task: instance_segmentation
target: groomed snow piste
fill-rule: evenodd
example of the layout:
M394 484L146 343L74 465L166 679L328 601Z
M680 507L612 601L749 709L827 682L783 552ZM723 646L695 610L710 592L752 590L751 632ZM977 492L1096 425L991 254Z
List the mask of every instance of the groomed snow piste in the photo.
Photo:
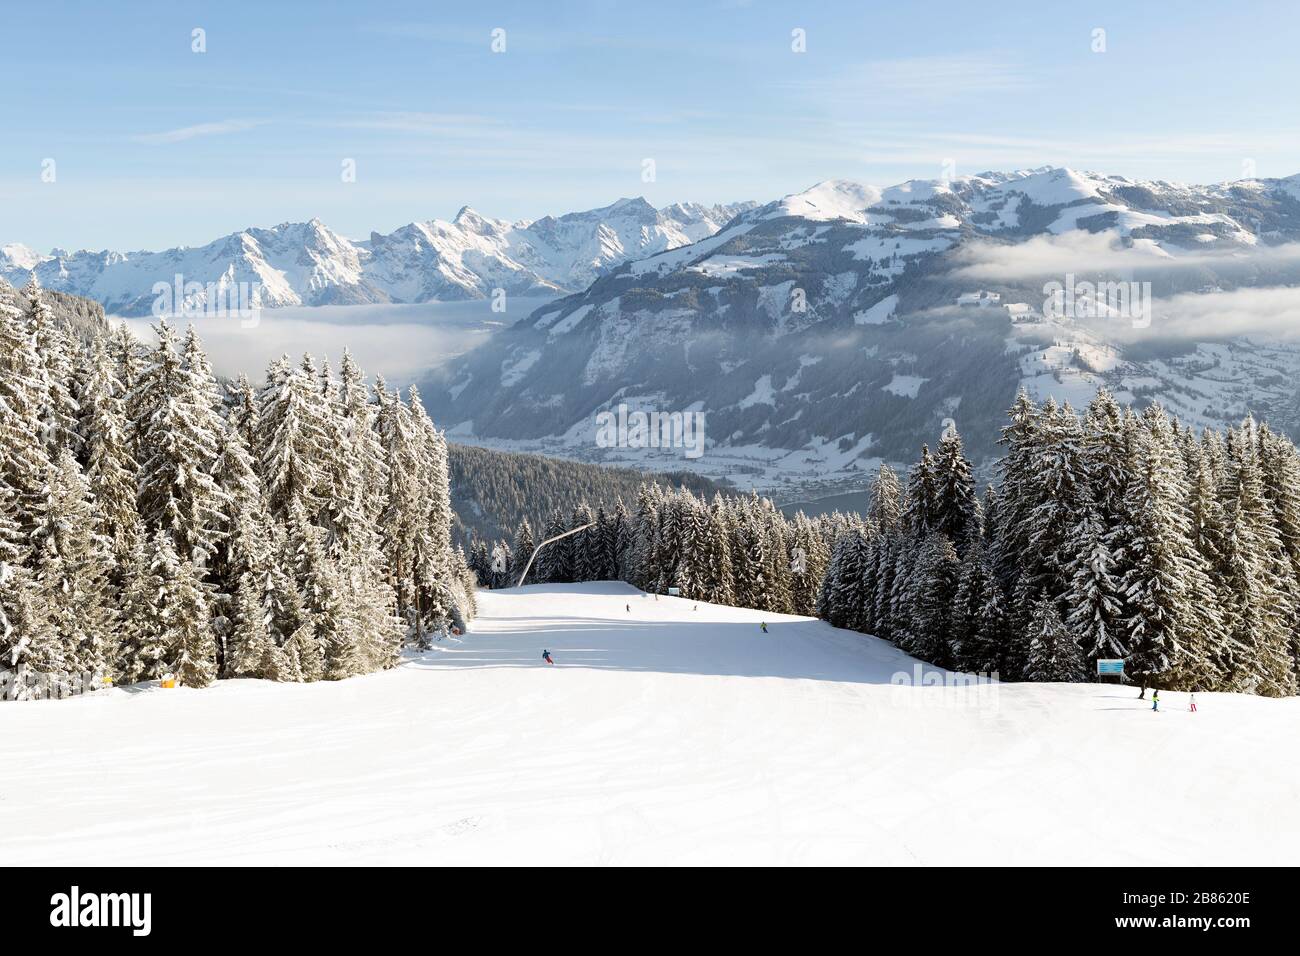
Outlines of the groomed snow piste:
M1300 701L1202 694L1193 715L1183 694L1165 693L1158 715L1128 687L1008 684L989 689L890 685L895 673L913 674L913 661L883 642L805 619L647 596L621 583L600 583L484 593L473 632L387 672L336 683L278 685L252 680L224 681L208 689L120 688L85 699L0 705L0 864L655 864L1141 864L1161 867L1293 863L1300 855L1300 763L1293 759ZM543 647L553 651L555 667L541 662Z

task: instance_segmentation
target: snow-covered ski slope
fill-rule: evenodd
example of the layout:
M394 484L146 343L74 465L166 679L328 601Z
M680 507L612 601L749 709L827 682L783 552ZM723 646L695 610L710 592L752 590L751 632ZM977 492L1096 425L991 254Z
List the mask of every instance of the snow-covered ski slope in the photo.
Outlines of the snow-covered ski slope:
M1160 866L1294 863L1300 856L1300 762L1293 759L1300 701L1198 694L1199 714L1188 713L1186 695L1167 693L1157 715L1128 688L1094 685L1001 685L996 691L889 685L914 663L885 643L804 619L646 596L623 584L601 583L484 593L473 633L387 672L336 683L290 685L230 680L204 690L118 689L86 699L0 705L0 864L463 864L468 863L675 864L1138 864Z

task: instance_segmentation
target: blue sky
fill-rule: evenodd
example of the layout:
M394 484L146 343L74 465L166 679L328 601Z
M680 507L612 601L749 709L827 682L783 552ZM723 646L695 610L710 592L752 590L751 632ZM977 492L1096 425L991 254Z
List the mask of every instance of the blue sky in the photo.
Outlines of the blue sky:
M1249 159L1260 177L1299 174L1300 9L1285 2L893 3L668 2L422 3L64 3L48 1L5 10L0 79L5 105L0 161L0 241L49 247L135 249L202 243L242 227L318 217L345 235L361 237L418 219L449 218L465 203L488 215L521 219L603 205L623 196L644 195L652 202L768 200L832 177L880 184L938 176L949 159L959 174L1049 164L1196 183L1240 178ZM207 53L190 51L195 27L206 30ZM357 182L341 182L342 160L356 160ZM505 29L506 52L490 51L492 29ZM793 29L806 30L806 53L791 52ZM1092 52L1094 29L1105 29L1106 52ZM40 180L45 159L55 160L55 182ZM641 179L646 158L655 161L655 182Z

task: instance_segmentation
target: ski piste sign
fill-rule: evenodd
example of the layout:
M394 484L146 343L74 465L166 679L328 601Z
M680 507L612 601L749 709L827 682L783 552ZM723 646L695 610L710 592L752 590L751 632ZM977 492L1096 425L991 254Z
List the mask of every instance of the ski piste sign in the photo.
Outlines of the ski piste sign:
M1124 659L1097 659L1097 672L1098 676L1123 676L1124 672Z

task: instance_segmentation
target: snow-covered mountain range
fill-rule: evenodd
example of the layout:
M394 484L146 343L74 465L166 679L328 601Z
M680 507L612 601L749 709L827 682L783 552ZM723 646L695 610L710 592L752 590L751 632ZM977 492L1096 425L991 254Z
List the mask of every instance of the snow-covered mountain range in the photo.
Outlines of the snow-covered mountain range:
M1243 338L1244 323L1273 314L1261 296L1300 294L1300 177L1195 186L1044 168L878 187L834 180L746 211L710 237L622 264L579 293L554 302L432 375L425 401L466 441L644 464L647 452L597 447L595 415L624 401L632 408L706 412L709 451L698 463L667 453L670 462L771 487L790 475L852 480L879 458L910 461L920 440L937 437L946 419L956 420L977 457L989 455L1017 386L1078 403L1103 383L1137 404L1157 396L1192 425L1220 423L1254 411L1291 430L1300 423L1300 353L1280 336ZM1150 282L1147 327L1099 304L1096 316L1085 316L1086 292L1065 316L1047 312L1045 282Z
M642 198L623 199L603 208L518 223L488 218L465 206L451 223L439 220L413 222L386 235L374 233L361 242L345 238L316 219L266 228L249 228L196 248L174 248L159 252L67 251L55 249L45 256L19 244L0 246L0 278L21 287L34 272L43 287L100 301L111 315L147 316L153 307L155 282L173 283L178 273L188 282L232 287L238 283L259 284L261 307L398 302L406 303L484 298L498 287L513 295L551 295L580 290L621 262L669 250L710 236L754 203L708 206L681 202L658 211Z

